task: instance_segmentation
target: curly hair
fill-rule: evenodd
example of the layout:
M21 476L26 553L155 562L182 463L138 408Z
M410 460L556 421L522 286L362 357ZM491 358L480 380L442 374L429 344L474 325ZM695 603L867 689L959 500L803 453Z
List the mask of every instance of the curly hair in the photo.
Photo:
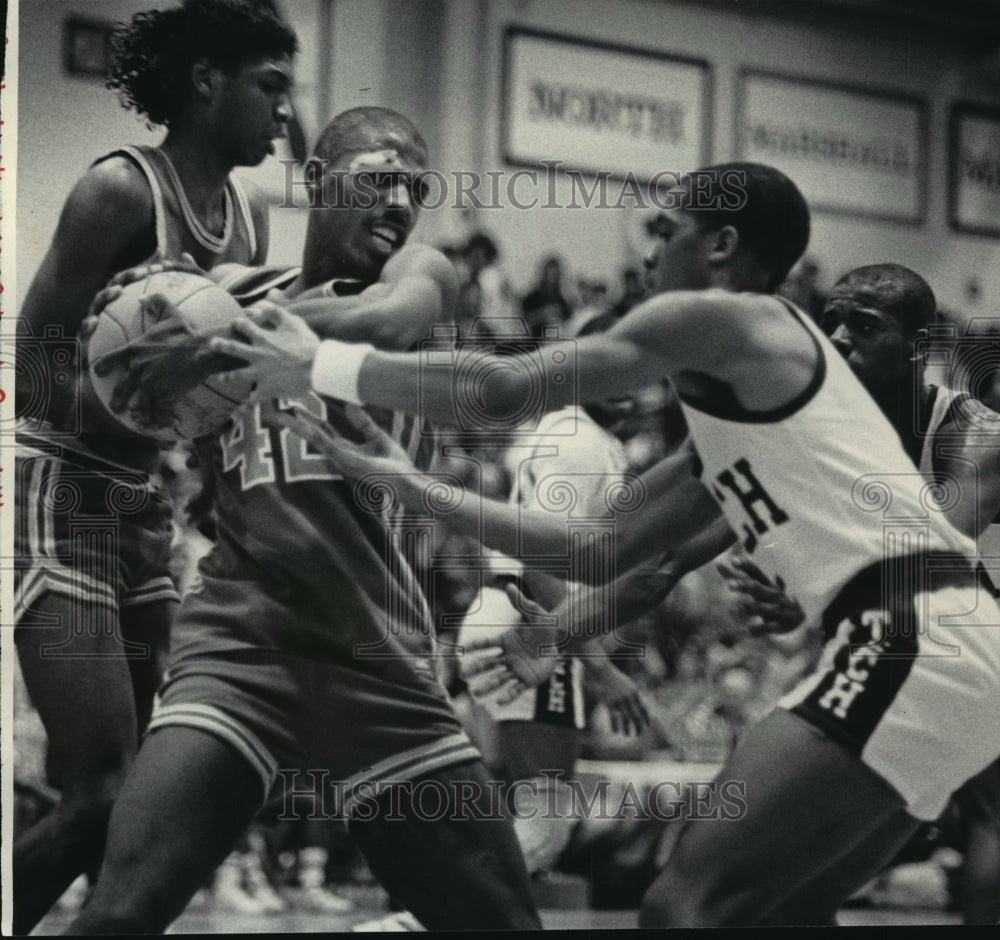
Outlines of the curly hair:
M151 10L135 14L130 22L120 24L112 36L112 66L106 87L118 91L122 106L146 117L150 125L169 125L187 104L191 65L198 59L204 59L231 75L247 63L265 58L279 58L295 54L298 50L297 36L284 20L272 0L183 0L182 5L168 10Z

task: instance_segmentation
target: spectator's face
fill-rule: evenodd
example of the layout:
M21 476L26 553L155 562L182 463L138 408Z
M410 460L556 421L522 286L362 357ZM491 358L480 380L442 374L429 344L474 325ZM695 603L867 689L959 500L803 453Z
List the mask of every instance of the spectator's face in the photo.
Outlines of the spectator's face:
M874 292L864 284L839 284L832 290L820 319L820 326L864 386L877 400L887 392L898 390L911 380L910 361L914 351L914 337L909 334L894 315L880 308Z

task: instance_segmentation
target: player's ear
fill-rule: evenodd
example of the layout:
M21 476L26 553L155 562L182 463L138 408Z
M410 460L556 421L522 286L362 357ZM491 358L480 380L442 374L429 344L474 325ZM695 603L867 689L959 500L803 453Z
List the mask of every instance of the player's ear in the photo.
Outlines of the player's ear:
M912 349L911 361L917 363L925 363L926 357L926 342L930 333L927 328L919 328L914 333Z
M734 257L739 247L739 233L732 225L726 225L713 232L710 247L710 260L716 262L727 261Z
M190 73L192 86L196 95L201 98L208 100L214 97L216 89L216 71L208 60L204 58L198 58L192 64Z

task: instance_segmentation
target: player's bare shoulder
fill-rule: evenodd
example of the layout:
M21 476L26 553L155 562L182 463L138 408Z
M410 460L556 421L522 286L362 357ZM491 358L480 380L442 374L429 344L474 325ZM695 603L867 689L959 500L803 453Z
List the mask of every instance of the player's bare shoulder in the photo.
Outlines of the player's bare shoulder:
M627 338L653 349L670 347L676 349L678 342L687 347L688 355L702 360L707 357L729 358L729 351L737 349L746 351L765 321L780 313L780 303L765 295L749 293L736 293L720 289L673 291L655 296L636 307L613 328L611 335Z
M90 167L76 184L67 202L67 209L78 208L92 219L111 218L127 231L135 231L153 222L154 206L153 196L145 176L135 163L123 155L112 155Z

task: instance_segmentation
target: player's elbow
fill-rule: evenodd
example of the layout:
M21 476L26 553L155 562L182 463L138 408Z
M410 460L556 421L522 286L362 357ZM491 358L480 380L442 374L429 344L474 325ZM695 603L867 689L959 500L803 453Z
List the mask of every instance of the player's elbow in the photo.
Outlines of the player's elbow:
M408 325L388 321L380 318L371 324L367 341L377 348L392 351L405 351L410 349L419 338L419 334Z

